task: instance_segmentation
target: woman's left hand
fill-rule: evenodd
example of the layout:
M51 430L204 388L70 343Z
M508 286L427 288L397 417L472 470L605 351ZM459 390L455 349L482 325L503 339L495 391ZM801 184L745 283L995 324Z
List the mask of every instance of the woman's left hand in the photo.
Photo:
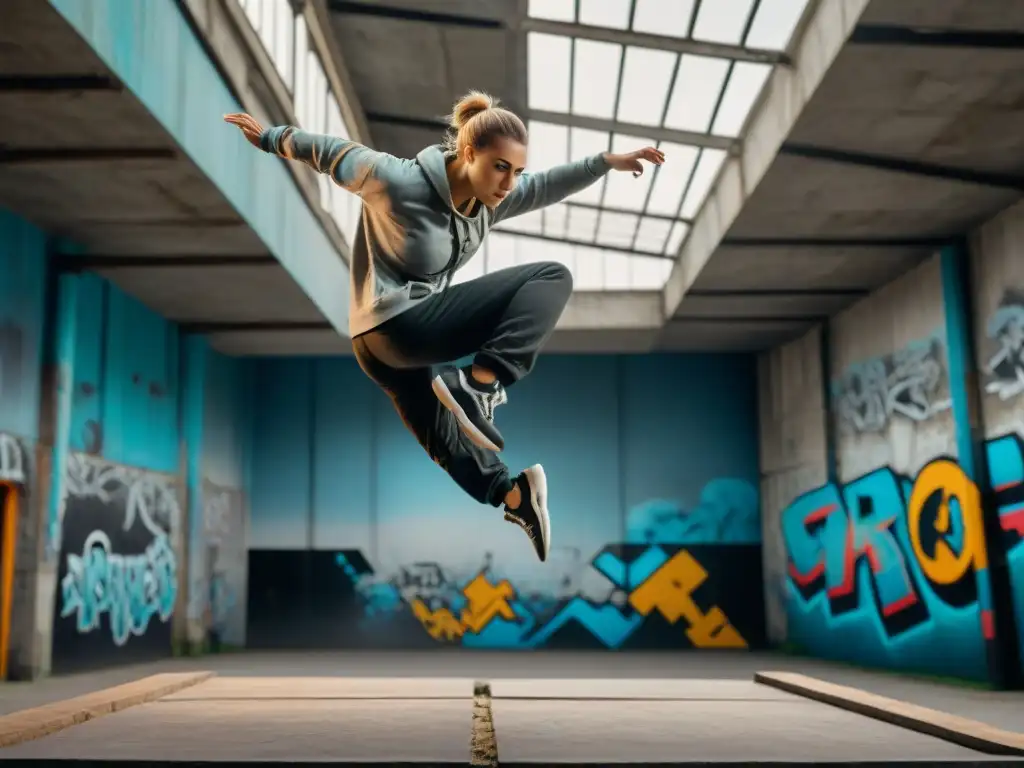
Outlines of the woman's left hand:
M631 171L635 177L642 176L644 168L640 161L645 160L660 167L666 159L664 153L653 147L647 147L630 153L618 154L605 153L605 157L611 168L617 171Z

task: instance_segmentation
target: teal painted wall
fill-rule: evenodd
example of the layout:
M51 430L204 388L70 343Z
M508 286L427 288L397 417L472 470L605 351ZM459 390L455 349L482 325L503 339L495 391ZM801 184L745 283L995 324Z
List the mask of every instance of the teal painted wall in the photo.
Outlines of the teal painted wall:
M0 432L6 432L31 445L38 436L40 400L39 389L43 355L44 299L46 288L46 235L26 222L0 209L0 272L4 279L0 281Z
M762 628L756 408L753 359L745 356L544 356L533 375L515 386L497 416L508 447L502 456L514 472L539 461L547 470L554 541L549 562L539 565L523 533L503 520L501 512L472 501L432 462L398 418L389 399L368 380L352 358L257 360L256 422L251 494L249 638L257 646L405 645L446 640L493 647L668 645L758 645ZM495 581L506 580L521 601L500 623L470 633L458 618L467 597L460 591L481 572ZM619 610L620 601L656 571L683 587L658 589L662 617L639 622ZM686 634L705 614L721 617L714 632ZM630 557L644 561L628 579ZM710 585L691 600L690 592L704 582Z

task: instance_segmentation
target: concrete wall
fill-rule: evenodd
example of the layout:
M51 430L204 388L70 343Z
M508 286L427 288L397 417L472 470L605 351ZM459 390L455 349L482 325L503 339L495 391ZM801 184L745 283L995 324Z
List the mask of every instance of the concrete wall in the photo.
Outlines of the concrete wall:
M195 615L199 642L224 623L224 642L244 643L245 540L243 536L246 470L251 442L248 365L210 352L201 339L184 341L179 329L102 279L90 274L55 275L50 252L56 244L25 222L0 211L0 266L7 277L0 299L0 481L18 494L15 547L0 547L4 561L13 555L15 590L7 614L8 674L27 678L49 670L60 672L171 655L175 640L186 638L186 616ZM186 560L192 549L196 580L187 579ZM190 538L188 504L198 505Z
M37 451L40 421L40 381L43 363L44 298L46 288L46 237L40 230L0 210L0 270L6 278L0 282L0 480L5 496L9 494L17 500L12 537L10 524L0 524L0 565L0 582L10 581L11 590L0 589L0 595L11 594L9 599L0 598L0 647L8 649L7 659L0 659L0 665L8 672L17 666L29 665L38 652L33 630L34 620L37 551L41 544L40 520L28 512L39 503L39 494L33 481L38 472ZM13 570L6 568L13 561Z
M503 456L513 472L540 461L548 473L554 540L549 561L539 566L524 535L502 519L501 512L470 500L429 457L406 430L389 401L349 358L258 362L253 477L248 641L251 647L431 646L439 643L494 647L733 647L763 642L757 477L755 360L739 356L545 356L530 377L514 387L497 415L508 446Z
M828 478L826 435L825 385L821 365L821 329L816 329L802 338L760 357L758 374L759 388L761 487L766 621L769 640L773 643L783 643L787 636L787 579L785 542L782 534L781 515L786 506L804 490L824 484Z
M1024 469L1020 444L1022 403L1012 383L1019 372L1023 308L1012 287L1024 281L1018 243L1024 217L1011 212L976 235L970 261L974 279L965 280L964 253L951 249L926 260L914 270L841 313L808 337L762 357L760 368L766 595L772 640L819 655L871 665L991 680L998 676L992 663L1000 643L1016 635L1013 609L994 598L993 583L1005 575L999 560L1007 550L1018 623L1024 614L1024 570L1019 513ZM986 390L983 406L984 435L975 435L968 420L978 374ZM984 501L987 469L998 492L996 507ZM828 377L827 406L817 394L822 375ZM959 308L974 305L973 323ZM994 530L986 520L1002 515ZM976 453L972 440L987 440ZM978 356L969 354L973 334ZM824 348L816 339L826 333Z
M981 412L990 481L1009 572L1020 653L1024 660L1024 484L1024 318L1024 205L1017 205L980 229L971 238L974 342L981 395Z

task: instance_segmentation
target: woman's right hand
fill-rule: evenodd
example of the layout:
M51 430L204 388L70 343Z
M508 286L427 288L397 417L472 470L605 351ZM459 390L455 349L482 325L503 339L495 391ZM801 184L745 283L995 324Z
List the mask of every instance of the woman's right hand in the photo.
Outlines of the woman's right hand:
M241 131L244 137L255 147L261 148L260 142L260 138L263 132L263 127L252 116L245 113L233 113L224 116L225 122L237 126Z

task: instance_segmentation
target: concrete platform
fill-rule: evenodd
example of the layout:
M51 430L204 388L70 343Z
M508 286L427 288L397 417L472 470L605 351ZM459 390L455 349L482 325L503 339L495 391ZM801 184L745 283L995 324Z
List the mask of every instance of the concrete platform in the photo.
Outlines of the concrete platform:
M998 757L748 680L658 679L493 679L484 684L469 678L245 677L218 677L38 739L0 749L2 767L74 762L79 765L170 765L181 763L313 765L333 762L349 764L518 765L533 764L604 765L792 764L806 762L834 764L1024 765L1024 759ZM474 726L474 689L478 724L480 706L488 709L490 722L482 736L496 746L497 760L471 760L471 744L482 735Z

